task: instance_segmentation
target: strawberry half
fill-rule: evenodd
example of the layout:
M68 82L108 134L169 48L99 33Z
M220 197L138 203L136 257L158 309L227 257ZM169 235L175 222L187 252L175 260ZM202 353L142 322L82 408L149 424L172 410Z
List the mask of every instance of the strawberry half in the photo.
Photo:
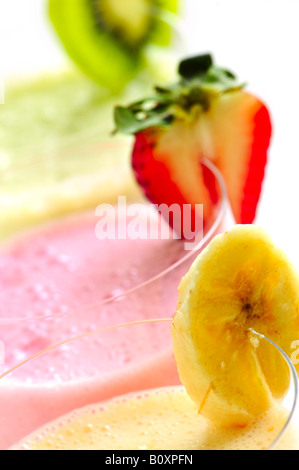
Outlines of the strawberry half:
M214 66L211 55L206 54L184 60L179 67L180 80L174 85L167 87L156 87L152 97L134 103L127 107L118 106L115 110L115 119L117 130L127 134L135 134L135 141L132 157L132 165L138 182L151 202L159 205L190 204L192 208L192 223L190 228L193 233L197 218L196 204L204 204L204 224L207 225L213 209L215 194L214 184L201 162L208 158L221 172L226 183L229 200L236 223L248 224L254 221L261 192L272 129L270 116L266 106L261 100L244 90L244 84L240 84L230 71ZM184 233L184 221L182 217L178 221L173 218L169 222L180 234Z

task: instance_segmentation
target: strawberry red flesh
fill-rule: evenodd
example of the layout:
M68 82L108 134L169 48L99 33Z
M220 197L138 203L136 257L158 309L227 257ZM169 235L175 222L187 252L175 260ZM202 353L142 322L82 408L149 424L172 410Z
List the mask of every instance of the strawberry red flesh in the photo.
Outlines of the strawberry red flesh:
M241 210L239 219L242 224L250 223L254 222L256 215L256 211L262 189L262 184L264 177L268 154L268 150L270 143L270 138L272 131L271 120L267 107L261 104L261 108L257 111L253 120L254 122L253 141L249 161L247 177L245 182L243 194L243 199L241 202Z
M269 113L265 105L257 98L247 92L244 91L225 96L215 102L208 113L209 127L212 143L212 150L209 155L211 159L221 172L226 183L228 196L234 217L237 223L249 224L254 222L262 188L270 141L271 131L271 122Z
M196 200L193 200L184 193L184 160L179 159L167 151L165 154L159 147L158 142L163 139L162 135L164 131L158 131L154 128L147 131L137 133L132 155L132 165L136 179L150 202L158 206L160 212L167 220L179 238L192 240L198 227L206 228L207 222L212 211L210 194L205 185L203 179L201 182L201 175L205 175L206 179L209 179L212 194L215 204L218 202L214 178L211 172L201 164L199 156L196 162L198 174L194 179L194 193L198 195L199 205L204 203L203 214L196 210ZM191 216L190 221L184 221L184 205L190 205ZM181 186L176 182L180 180Z

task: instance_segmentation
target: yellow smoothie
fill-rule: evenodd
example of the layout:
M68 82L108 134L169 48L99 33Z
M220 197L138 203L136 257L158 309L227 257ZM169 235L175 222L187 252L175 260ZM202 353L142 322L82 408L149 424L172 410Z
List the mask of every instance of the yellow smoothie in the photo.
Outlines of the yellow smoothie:
M199 413L195 405L188 396L183 387L177 386L128 395L100 404L77 410L44 427L13 447L13 449L44 450L183 450L243 450L268 449L282 428L288 417L288 411L284 408L277 405L243 428L219 428L208 423ZM286 450L299 449L299 434L291 423L275 448Z

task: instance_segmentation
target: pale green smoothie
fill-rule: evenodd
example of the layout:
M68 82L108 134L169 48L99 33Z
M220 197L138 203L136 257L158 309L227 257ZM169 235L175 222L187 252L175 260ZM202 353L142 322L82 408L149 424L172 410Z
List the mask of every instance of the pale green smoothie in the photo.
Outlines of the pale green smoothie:
M21 230L55 217L81 210L94 208L102 202L113 201L117 195L130 195L138 191L131 174L130 161L131 139L120 136L112 136L113 126L113 109L115 104L125 102L133 94L138 96L138 84L126 91L126 96L113 96L91 81L80 74L68 72L35 79L17 86L6 86L5 104L0 106L0 242Z

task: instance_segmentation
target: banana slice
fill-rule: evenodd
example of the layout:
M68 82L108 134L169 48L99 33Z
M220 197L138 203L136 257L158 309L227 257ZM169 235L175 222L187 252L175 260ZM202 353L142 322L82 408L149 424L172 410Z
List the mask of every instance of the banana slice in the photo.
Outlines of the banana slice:
M289 367L273 346L253 333L252 329L266 336L277 344L290 356L293 341L299 340L299 277L284 253L276 247L263 229L250 225L238 225L224 234L217 236L195 261L189 271L180 283L177 311L173 319L171 330L174 351L181 380L190 396L197 405L200 413L213 422L223 426L245 426L253 418L267 410L275 400L283 399L288 389L290 381Z

